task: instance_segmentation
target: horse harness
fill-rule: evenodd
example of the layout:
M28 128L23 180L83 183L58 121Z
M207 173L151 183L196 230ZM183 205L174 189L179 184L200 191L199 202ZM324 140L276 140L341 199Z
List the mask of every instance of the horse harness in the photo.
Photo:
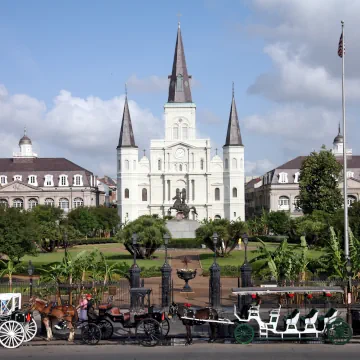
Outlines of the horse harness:
M62 310L65 308L65 311L69 311L68 310L70 306L71 305L63 305L65 306L60 305L55 301L51 302L47 302L43 310L48 309L50 306L50 310L48 314L46 315L51 316L52 313L54 309L61 306ZM64 317L70 316L70 313L66 312L64 312Z

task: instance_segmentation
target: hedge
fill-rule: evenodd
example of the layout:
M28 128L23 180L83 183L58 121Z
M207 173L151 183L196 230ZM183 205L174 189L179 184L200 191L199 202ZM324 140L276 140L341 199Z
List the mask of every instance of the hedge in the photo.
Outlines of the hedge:
M114 238L89 238L85 239L85 238L83 239L76 239L71 241L71 244L74 245L83 245L98 244L117 243L119 242Z
M203 243L203 241L199 239L193 238L180 238L176 239L170 239L168 247L171 248L201 248L201 246Z
M240 266L226 265L222 266L221 267L221 276L233 277L235 278L239 276L240 276ZM203 271L202 275L205 276L209 276L209 269L203 269Z

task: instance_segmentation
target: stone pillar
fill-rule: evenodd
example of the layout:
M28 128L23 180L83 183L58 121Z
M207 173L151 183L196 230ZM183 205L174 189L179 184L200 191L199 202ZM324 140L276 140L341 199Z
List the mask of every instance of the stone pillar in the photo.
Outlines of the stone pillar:
M168 307L170 306L171 296L171 277L172 269L170 265L166 262L165 262L161 268L162 278L162 292L161 299L162 307Z
M130 269L129 271L130 277L130 287L133 288L139 288L140 286L140 274L141 270L138 266L137 264L133 264ZM130 306L131 310L135 310L139 308L139 304L140 304L138 297L133 294L131 294L130 299Z
M209 301L211 306L216 309L216 308L220 308L221 284L220 277L221 269L219 265L215 262L214 262L209 269L210 270L209 287Z

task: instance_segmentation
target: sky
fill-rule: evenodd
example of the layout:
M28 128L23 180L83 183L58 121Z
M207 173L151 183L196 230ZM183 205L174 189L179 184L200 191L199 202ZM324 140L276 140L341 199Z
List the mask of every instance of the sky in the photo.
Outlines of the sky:
M342 120L341 99L341 59L336 55L341 31L341 20L345 20L345 41L346 45L345 74L347 132L347 145L357 155L360 150L357 138L360 128L357 118L360 95L360 36L357 17L360 12L360 0L184 0L180 2L161 0L111 0L93 1L1 0L0 6L0 157L12 157L25 126L39 157L65 157L97 175L116 176L116 153L124 102L124 84L128 83L128 96L136 143L140 149L149 149L150 139L164 138L163 104L167 101L168 76L171 72L178 21L180 17L188 71L193 76L192 97L197 106L197 136L211 139L213 155L216 148L221 149L225 141L233 81L243 143L245 147L245 175L260 175L299 155L306 155L323 144L330 148Z

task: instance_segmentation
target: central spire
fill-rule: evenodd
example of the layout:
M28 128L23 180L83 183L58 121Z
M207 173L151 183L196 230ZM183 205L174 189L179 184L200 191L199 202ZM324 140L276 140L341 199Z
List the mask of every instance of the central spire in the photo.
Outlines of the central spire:
M176 43L173 64L172 73L169 77L169 88L168 103L191 103L192 99L190 86L190 82L191 76L188 75L182 38L180 26L180 21L178 27Z

